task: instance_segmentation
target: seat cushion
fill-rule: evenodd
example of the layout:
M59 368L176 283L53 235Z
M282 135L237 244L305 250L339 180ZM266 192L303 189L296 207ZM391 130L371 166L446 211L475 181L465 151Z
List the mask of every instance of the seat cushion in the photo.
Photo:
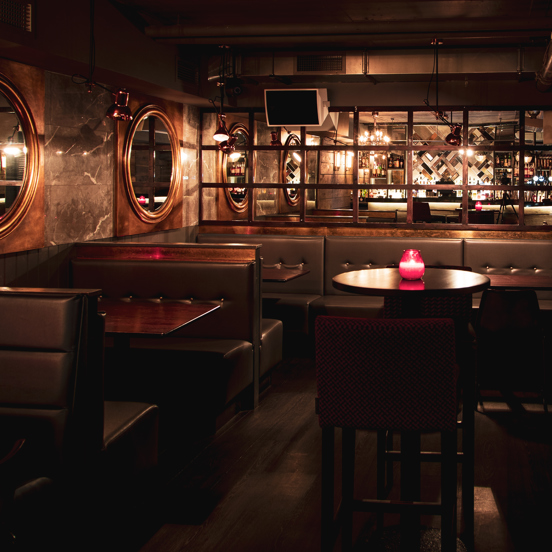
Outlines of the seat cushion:
M283 359L283 324L281 320L263 318L261 325L261 338L260 361L260 375L261 377L278 364Z
M383 317L383 309L384 301L383 297L373 296L347 295L330 295L319 298L311 303L311 314L316 317L320 315L377 318Z
M131 359L130 366L123 368L126 375L117 382L120 394L133 385L137 386L137 394L129 399L155 403L160 405L162 412L169 396L176 404L172 407L177 408L198 401L207 407L206 400L216 411L220 410L253 382L253 345L247 341L228 339L188 338L172 338L166 337L162 339L141 339L131 340L131 348L127 357Z
M263 317L278 319L283 322L285 333L296 333L307 334L309 330L309 310L311 303L322 296L316 294L288 293L263 293Z
M155 405L135 402L111 401L104 401L104 440L103 463L111 477L117 480L151 472L157 465L159 408Z

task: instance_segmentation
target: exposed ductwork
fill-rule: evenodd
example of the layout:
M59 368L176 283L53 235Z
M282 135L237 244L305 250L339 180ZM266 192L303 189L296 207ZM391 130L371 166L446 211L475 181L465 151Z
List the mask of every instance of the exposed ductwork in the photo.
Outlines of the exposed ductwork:
M426 79L434 70L434 56L431 50L409 50L370 51L342 51L317 53L287 52L257 52L253 54L244 53L236 56L234 68L238 77L254 79L259 82L273 82L285 77L292 83L321 82L405 82ZM484 79L532 80L542 61L542 49L501 48L478 51L471 49L452 49L441 52L439 63L440 76L447 80ZM217 59L211 65L210 78L216 78L218 72Z

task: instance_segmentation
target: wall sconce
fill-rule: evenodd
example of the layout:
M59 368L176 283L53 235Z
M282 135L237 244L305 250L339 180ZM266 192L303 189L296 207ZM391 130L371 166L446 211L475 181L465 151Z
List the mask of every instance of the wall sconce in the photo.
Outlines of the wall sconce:
M342 152L335 152L334 155L334 166L336 169L340 169L341 165L341 160Z
M425 271L425 265L419 250L409 249L404 251L404 252L399 263L399 273L404 280L417 280L421 278Z
M351 151L347 152L346 163L346 168L352 168L352 164L354 157L354 152L349 152Z

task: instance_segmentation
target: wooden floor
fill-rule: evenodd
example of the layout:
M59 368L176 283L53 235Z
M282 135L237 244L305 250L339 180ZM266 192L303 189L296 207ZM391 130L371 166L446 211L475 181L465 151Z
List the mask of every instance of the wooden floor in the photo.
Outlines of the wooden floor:
M259 406L255 411L240 414L223 428L188 464L179 467L174 458L164 457L161 464L166 474L172 473L159 495L143 509L141 518L125 528L123 537L112 539L117 549L138 552L307 552L319 550L320 432L314 411L315 381L314 362L307 358L289 358L275 371L271 385L264 393ZM476 412L476 444L475 489L476 501L474 547L476 552L541 550L541 541L549 542L552 519L552 417L544 414L541 406L522 413L513 413L502 405L493 405L485 404L485 413ZM357 446L357 453L366 455L358 464L359 480L366 480L374 462L374 443L372 435L362 435ZM356 519L357 534L367 527L367 518ZM368 550L363 535L355 550ZM429 474L428 490L436 479Z

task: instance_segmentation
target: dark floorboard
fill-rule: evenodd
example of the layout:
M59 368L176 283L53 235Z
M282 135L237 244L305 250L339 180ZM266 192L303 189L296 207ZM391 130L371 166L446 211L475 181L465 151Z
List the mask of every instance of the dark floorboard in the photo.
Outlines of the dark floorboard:
M127 527L118 527L119 534L110 538L116 549L137 552L254 552L263 551L286 552L307 552L320 550L319 494L321 434L314 411L315 383L314 362L307 358L290 358L278 367L256 410L240 414L227 424L185 465L175 472L178 463L166 456L162 460L162 472L167 480L160 492ZM552 516L552 423L541 407L531 406L526 412L514 413L501 404L485 403L485 413L476 412L476 458L475 473L476 501L474 547L477 552L542 550L542 541L549 542ZM359 488L366 490L373 487L370 473L374 466L374 436L362 433L357 444ZM363 537L355 550L366 551L367 517L357 516L354 530ZM429 483L424 484L424 491L431 495L437 492L438 468L434 465L427 471ZM428 525L434 525L434 520L425 520Z

